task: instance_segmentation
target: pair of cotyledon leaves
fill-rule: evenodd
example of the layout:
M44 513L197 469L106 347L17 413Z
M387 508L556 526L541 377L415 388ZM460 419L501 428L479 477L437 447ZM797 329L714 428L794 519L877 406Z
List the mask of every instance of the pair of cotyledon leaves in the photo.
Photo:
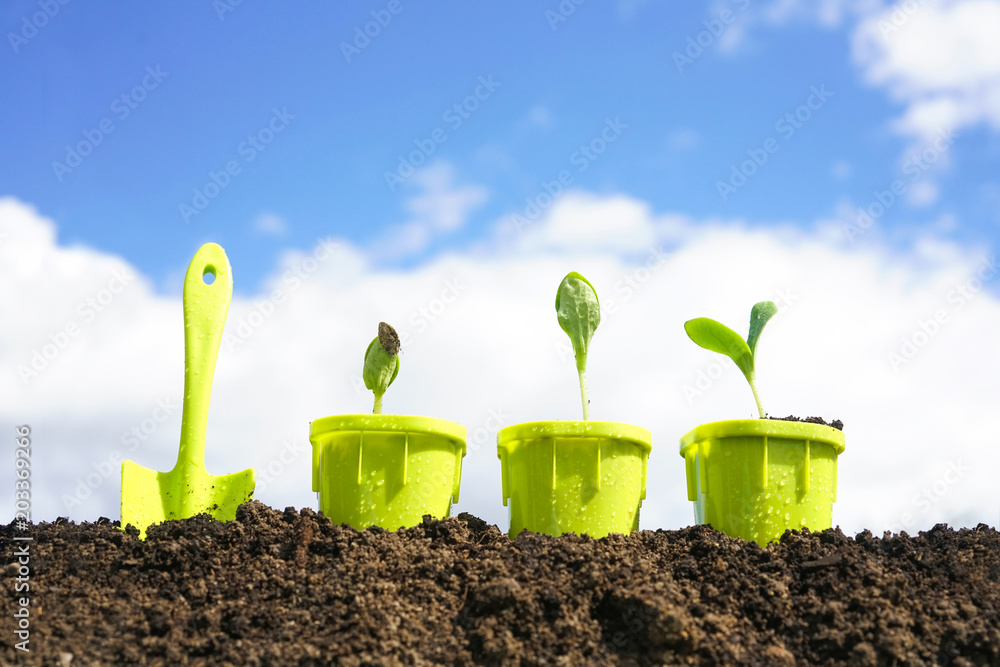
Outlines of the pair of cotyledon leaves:
M732 359L750 381L754 375L757 343L764 326L777 312L777 307L773 302L765 301L755 304L752 308L749 333L746 340L730 328L710 318L697 318L684 323L685 330L690 338L697 344L705 348L725 355Z

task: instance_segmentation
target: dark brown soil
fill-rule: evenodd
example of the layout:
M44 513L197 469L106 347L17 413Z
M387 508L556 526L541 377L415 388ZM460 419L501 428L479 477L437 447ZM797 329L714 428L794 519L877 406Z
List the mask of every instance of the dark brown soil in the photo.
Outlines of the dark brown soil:
M843 431L843 424L842 420L836 419L829 422L822 418L817 416L805 417L799 417L790 415L785 417L776 417L768 415L767 419L782 421L791 421L809 423L830 426L839 430Z
M15 652L12 618L16 564L5 566L0 663L41 665L186 664L279 665L587 665L717 664L1000 665L1000 533L985 526L955 531L942 525L916 537L861 534L852 540L835 529L816 534L791 532L766 550L703 527L593 539L571 535L555 538L525 533L514 541L469 514L396 532L336 526L310 509L277 511L253 501L240 508L237 520L221 524L203 516L151 528L146 543L119 531L108 520L77 525L62 520L19 531L12 525L0 530L6 562L10 564L14 535L31 534L31 654Z

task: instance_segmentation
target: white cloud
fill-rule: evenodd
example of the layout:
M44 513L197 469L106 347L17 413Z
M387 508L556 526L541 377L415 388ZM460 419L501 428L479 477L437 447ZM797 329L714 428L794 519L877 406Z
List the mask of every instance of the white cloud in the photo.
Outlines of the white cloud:
M253 224L254 231L261 234L278 237L283 236L287 233L287 222L280 216L270 213L261 213L255 220Z
M627 21L635 17L640 10L649 3L649 0L618 0L617 5L619 19Z
M552 115L549 109L542 105L535 105L529 112L528 119L531 124L537 127L547 128L551 126L552 122Z
M510 171L514 170L516 166L516 162L507 150L499 143L488 143L479 147L474 154L474 159L478 163L491 168L503 171Z
M701 141L701 135L694 129L683 127L679 127L670 132L667 138L667 144L671 151L678 152L686 151L697 147Z
M454 170L450 164L440 161L419 171L413 176L414 183L423 188L424 192L407 200L406 207L415 217L437 231L453 231L464 225L470 212L486 201L488 192L483 186L455 186L454 181Z
M1000 45L995 28L1000 22L1000 3L995 0L911 0L889 3L879 0L775 0L762 11L763 20L774 25L783 25L795 20L809 20L833 29L851 20L851 42L853 59L870 85L885 88L894 100L905 105L905 111L891 125L901 135L926 145L944 128L960 129L983 123L1000 130Z
M996 26L1000 24L1000 3L995 0L908 0L891 3L880 0L774 0L759 14L765 23L781 26L797 20L811 21L832 29L847 24L850 28L852 58L868 84L885 90L893 101L903 106L901 114L889 122L889 129L908 140L907 153L932 150L942 132L961 136L966 128L986 125L994 131L1000 130L1000 41L996 37ZM929 169L928 180L913 188L906 199L912 206L926 206L938 200L937 186L929 180L951 164L951 155L945 155Z
M371 249L374 254L385 257L399 257L423 251L436 235L453 232L462 227L467 222L469 214L487 201L489 194L487 188L477 185L456 185L453 167L447 161L439 160L418 171L411 177L410 182L422 191L407 199L403 206L412 218L407 222L390 228Z
M748 32L746 22L738 22L727 26L725 31L721 35L718 40L718 49L720 53L731 55L736 53L745 47L748 41Z
M834 162L831 168L831 175L837 180L841 181L850 178L852 171L852 166L848 161L840 159Z
M518 247L522 250L552 249L624 252L645 250L656 240L657 232L648 205L625 196L601 197L581 192L569 192L557 198L541 224L526 227L518 240ZM499 222L502 232L512 224L508 218Z
M843 24L849 16L867 15L881 8L884 4L879 0L800 0L775 0L770 4L765 6L762 12L765 21L772 24L781 25L798 20L814 21L826 27L835 28Z
M924 0L918 3L899 3L869 16L858 25L853 36L854 59L862 68L867 82L888 89L893 98L908 105L905 112L894 125L901 134L928 141L943 127L959 128L984 122L996 129L1000 128L1000 41L996 37L996 26L1000 24L1000 4L994 0Z
M980 258L969 250L926 237L903 255L872 244L859 251L803 232L754 230L730 221L698 222L675 215L655 215L643 201L578 193L564 196L519 244L484 244L466 252L437 255L407 270L376 269L369 254L340 241L285 255L260 296L233 301L217 368L208 427L207 464L213 475L257 467L262 481L269 465L281 474L259 486L258 498L273 506L314 506L307 439L309 421L327 415L369 411L371 397L354 389L365 347L380 320L393 322L405 339L400 375L386 397L386 411L451 418L479 434L466 457L460 510L505 526L494 435L481 430L493 410L510 422L576 417L580 408L572 359L558 351L563 338L551 306L559 279L570 269L587 274L609 309L593 341L589 362L593 417L647 426L655 436L642 527L675 528L692 523L677 438L699 423L751 415L754 403L740 374L731 368L701 395L685 398L684 387L718 359L686 339L681 324L690 317L710 316L744 330L751 304L765 297L789 301L761 340L758 378L765 406L776 413L817 414L846 421L847 449L841 459L835 521L848 531L889 529L912 514L911 531L942 521L997 524L996 471L1000 465L994 413L1000 352L992 342L1000 317L994 284L983 290L972 280ZM179 409L156 423L157 400L179 403L183 372L181 300L154 295L147 280L120 258L93 250L57 245L54 224L15 200L0 202L0 297L6 316L0 324L0 409L7 423L33 426L33 497L36 519L50 519L67 512L59 498L89 473L110 469L110 453L116 449L147 467L165 471L174 464L180 424ZM81 330L26 387L16 372L71 319ZM91 498L68 513L78 520L117 515L118 471L113 470ZM132 271L135 279L84 327L77 304L103 294L115 271ZM914 357L895 371L887 359L906 339L919 345ZM122 440L134 428L145 438L130 454ZM12 494L3 495L0 510L13 514ZM959 483L949 483L954 465L963 468ZM459 294L450 304L440 298L446 289Z
M911 205L919 207L927 206L937 201L939 194L939 190L937 185L929 180L914 183L907 193L907 198Z

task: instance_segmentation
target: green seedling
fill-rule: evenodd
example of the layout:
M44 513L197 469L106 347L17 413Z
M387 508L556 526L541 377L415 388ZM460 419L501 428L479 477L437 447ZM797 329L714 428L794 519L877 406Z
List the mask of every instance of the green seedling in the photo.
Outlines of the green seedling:
M755 368L756 350L760 335L765 325L778 311L776 305L768 300L754 305L752 309L748 336L745 342L739 334L722 324L709 318L699 318L687 321L684 326L687 335L699 346L727 356L733 360L746 378L753 392L760 418L765 420L766 416L755 383Z
M580 383L584 420L589 420L589 400L586 376L586 365L589 344L600 321L600 306L596 291L588 280L578 273L572 272L565 276L558 288L555 304L559 325L570 338L573 346Z
M371 342L366 350L363 371L363 378L366 387L374 392L374 414L382 414L382 407L383 395L398 375L400 343L398 334L390 325L384 322L379 322L379 334Z

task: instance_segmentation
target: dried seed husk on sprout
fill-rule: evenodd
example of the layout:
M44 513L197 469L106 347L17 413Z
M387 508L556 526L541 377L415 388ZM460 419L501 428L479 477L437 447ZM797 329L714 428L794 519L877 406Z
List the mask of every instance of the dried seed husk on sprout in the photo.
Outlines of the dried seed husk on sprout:
M382 399L385 392L395 379L398 373L400 344L399 337L395 329L385 322L379 322L379 334L373 339L366 350L363 371L363 379L366 387L374 392L374 403L373 414L382 414Z

